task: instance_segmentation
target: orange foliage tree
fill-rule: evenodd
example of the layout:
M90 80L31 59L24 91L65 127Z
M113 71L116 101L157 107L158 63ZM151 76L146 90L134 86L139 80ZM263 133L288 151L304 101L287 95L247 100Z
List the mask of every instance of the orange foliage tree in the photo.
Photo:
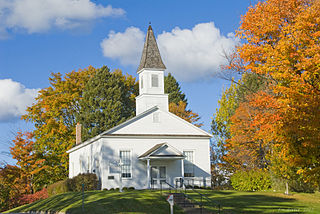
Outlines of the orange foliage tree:
M0 210L1 212L15 207L19 205L19 199L21 195L22 195L25 188L25 183L26 182L21 179L20 174L22 173L20 168L16 166L9 165L5 165L7 166L0 167Z
M235 134L229 143L249 141L263 142L273 152L269 159L280 165L271 167L277 168L279 174L285 174L289 166L295 168L295 172L303 176L304 181L312 183L316 186L320 186L320 72L320 1L314 0L268 0L263 2L258 2L254 7L250 7L248 11L243 17L237 35L246 42L237 48L235 56L231 62L229 68L237 71L254 73L265 76L267 80L267 91L253 96L248 104L243 104L234 117L234 126L239 123L249 131L245 134L239 133L240 128L233 129Z
M193 110L187 110L186 107L187 106L186 102L180 101L179 100L178 104L177 104L173 102L169 104L169 111L174 114L187 121L193 124L198 127L200 127L204 124L198 122L200 118L198 114L193 112L191 111Z
M16 137L13 141L14 145L9 149L13 159L17 160L17 164L20 168L20 177L24 182L24 188L19 191L25 194L35 193L44 183L41 183L40 178L42 174L41 171L46 169L45 160L42 154L38 152L35 146L35 142L31 139L33 139L33 134L29 132L21 133L23 132L18 132Z

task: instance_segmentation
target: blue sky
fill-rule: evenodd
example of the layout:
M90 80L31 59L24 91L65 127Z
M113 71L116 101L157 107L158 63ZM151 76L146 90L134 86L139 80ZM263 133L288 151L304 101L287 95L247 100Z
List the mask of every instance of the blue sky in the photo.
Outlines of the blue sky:
M238 41L233 34L239 25L240 17L254 1L246 0L228 0L224 1L212 0L185 1L179 0L170 1L114 0L109 1L99 0L0 0L0 153L0 160L4 160L10 163L14 163L10 158L2 153L9 151L9 145L15 134L19 129L24 130L32 129L32 125L19 120L20 115L24 112L25 107L33 102L38 89L48 87L49 83L48 79L51 72L65 73L92 65L97 68L106 65L112 69L120 68L124 72L136 76L136 71L143 46L143 41L149 22L151 22L157 38L161 54L168 71L172 72L181 85L182 90L187 96L190 109L199 114L204 124L203 130L210 130L211 117L215 110L223 88L230 83L221 79L216 75L219 70L219 65L223 63L222 52L231 50Z

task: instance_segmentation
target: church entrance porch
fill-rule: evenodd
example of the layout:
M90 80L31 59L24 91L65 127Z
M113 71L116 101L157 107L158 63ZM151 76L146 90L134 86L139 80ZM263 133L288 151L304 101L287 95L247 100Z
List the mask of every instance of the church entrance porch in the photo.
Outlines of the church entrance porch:
M169 188L168 185L175 186L176 182L174 182L178 179L184 178L184 161L185 157L183 153L166 143L162 143L156 145L147 151L143 154L139 156L139 160L144 161L146 165L147 187L148 189L152 189Z

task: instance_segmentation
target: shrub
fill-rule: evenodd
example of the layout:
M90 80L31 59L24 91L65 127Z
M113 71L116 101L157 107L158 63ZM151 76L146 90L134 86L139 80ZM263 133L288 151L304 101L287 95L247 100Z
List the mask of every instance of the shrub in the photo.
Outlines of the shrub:
M286 188L286 183L288 183L289 191L297 192L314 193L316 189L311 183L308 183L304 182L300 175L294 174L292 175L290 175L290 179L286 179L278 177L279 176L274 175L271 177L272 183L272 188L277 191L282 191L284 192Z
M136 188L132 187L129 187L128 190L134 190Z
M69 187L68 186L68 180L62 180L48 186L47 191L48 191L48 195L51 196L63 193L70 191L71 191Z
M46 188L43 188L43 189L33 194L27 194L20 197L18 201L19 201L19 205L27 204L32 203L39 200L49 198L48 193Z
M82 173L84 174L80 174L72 178L67 180L68 187L71 191L75 191L77 192L82 191L82 185L84 185L84 191L93 190L99 189L98 188L98 186L99 182L97 177L96 174L92 173Z
M288 182L289 184L289 189L292 191L296 192L313 193L315 192L315 187L310 184L311 183L306 183L301 180L303 179L295 179L297 180L292 180Z
M266 190L271 188L271 180L270 175L268 171L264 170L257 169L257 170L242 171L238 171L234 173L231 177L231 182L232 186L235 190L244 191L253 191Z

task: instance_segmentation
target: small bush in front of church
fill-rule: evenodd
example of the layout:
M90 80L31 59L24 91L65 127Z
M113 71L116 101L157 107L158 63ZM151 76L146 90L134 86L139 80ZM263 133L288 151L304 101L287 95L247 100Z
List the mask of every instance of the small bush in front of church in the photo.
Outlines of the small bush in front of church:
M255 191L266 190L271 188L271 180L270 175L268 171L259 169L254 169L256 170L252 170L244 171L240 170L234 173L231 177L231 184L234 189L240 191Z
M78 192L82 191L83 186L84 187L84 191L95 190L97 190L99 182L97 177L96 174L92 173L82 173L84 174L80 174L72 178L67 180L68 186L71 191Z

